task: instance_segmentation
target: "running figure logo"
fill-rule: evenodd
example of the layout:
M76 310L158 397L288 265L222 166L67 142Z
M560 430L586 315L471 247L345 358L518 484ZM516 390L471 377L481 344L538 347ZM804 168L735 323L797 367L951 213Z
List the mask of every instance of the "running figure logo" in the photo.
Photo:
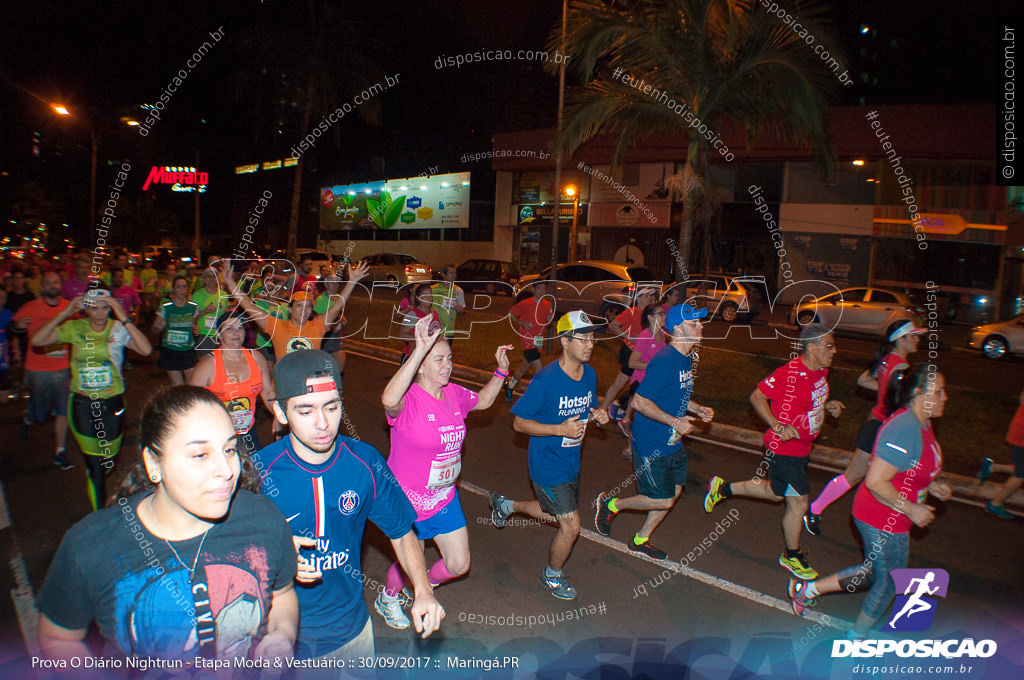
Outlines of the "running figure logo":
M897 592L893 607L893 616L883 629L887 631L923 631L933 624L937 601L935 597L946 597L949 580L949 574L944 569L895 569L890 572Z

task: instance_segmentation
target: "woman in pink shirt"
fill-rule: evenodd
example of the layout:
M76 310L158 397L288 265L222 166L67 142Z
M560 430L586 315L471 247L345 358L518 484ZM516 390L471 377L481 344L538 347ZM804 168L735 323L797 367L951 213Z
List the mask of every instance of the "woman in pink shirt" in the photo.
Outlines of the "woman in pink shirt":
M391 448L388 465L418 515L414 528L421 541L433 539L443 557L427 570L430 582L434 587L465 574L470 564L467 526L455 484L461 469L461 448L466 433L465 418L470 411L489 409L495 400L508 373L509 362L506 353L512 346L499 346L495 355L498 367L485 387L478 393L449 382L453 367L451 349L440 328L431 329L432 316L424 316L415 323L412 353L384 389L382 401L391 430ZM399 595L406 583L406 578L397 562L388 570L385 588L376 601L375 608L391 628L404 629L409 626Z
M642 310L641 331L635 341L633 350L629 359L629 368L633 369L630 379L629 389L622 401L625 405L625 416L617 423L627 439L627 444L622 453L623 457L628 459L632 457L631 442L631 422L633 414L632 397L645 376L647 364L666 344L663 330L666 313L664 306L655 303L647 306ZM617 407L622 410L622 403Z

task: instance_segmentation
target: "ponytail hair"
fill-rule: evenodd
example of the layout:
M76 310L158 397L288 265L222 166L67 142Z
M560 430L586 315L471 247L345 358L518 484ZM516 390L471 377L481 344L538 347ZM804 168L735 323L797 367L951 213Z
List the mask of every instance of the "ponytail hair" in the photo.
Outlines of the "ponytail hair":
M886 339L882 340L876 349L874 357L872 362L868 368L869 375L873 376L877 376L878 371L881 366L883 361L895 348L895 342L890 340Z
M904 407L916 396L919 390L926 390L928 383L936 377L939 373L933 364L920 362L893 372L891 376L885 398L885 405L887 412L887 416Z
M204 387L188 385L177 385L164 388L152 396L143 409L139 432L139 458L109 501L107 506L115 504L120 498L127 498L140 492L155 489L155 484L149 479L141 452L147 449L158 458L162 455L160 448L178 425L181 419L186 416L196 407L204 404L218 408L229 415L227 409L217 396ZM238 488L259 493L260 479L248 453L239 449L241 468Z

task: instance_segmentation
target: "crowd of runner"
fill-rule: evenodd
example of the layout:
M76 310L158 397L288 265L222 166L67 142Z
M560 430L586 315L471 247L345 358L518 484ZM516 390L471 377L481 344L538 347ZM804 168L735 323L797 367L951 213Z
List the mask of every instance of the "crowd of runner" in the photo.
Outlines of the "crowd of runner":
M180 660L291 657L308 661L308 668L335 669L346 659L373 655L373 628L363 596L362 537L370 520L390 539L395 555L373 607L389 627L431 635L446 615L433 590L470 572L469 534L457 487L468 415L492 407L501 393L512 403L513 430L528 435L528 470L536 499L515 500L494 492L489 499L492 523L500 530L515 512L557 527L538 583L557 599L577 597L564 569L580 533L579 486L583 441L591 419L600 427L617 423L630 442L622 456L632 460L638 493L624 498L602 493L595 499L595 528L606 537L620 511L646 513L628 549L659 561L670 554L650 540L686 487L688 464L683 438L715 412L692 399L706 310L680 301L677 289L639 288L632 306L607 325L577 310L555 318L543 282L511 310L509 320L521 338L519 367L510 375L512 344L495 348L492 377L477 392L452 382L455 320L467 307L451 266L440 283L411 285L399 308L403 361L379 398L392 434L387 458L370 445L342 433L345 305L369 269L361 263L314 275L307 259L292 276L270 281L213 257L203 271L131 266L123 254L102 266L85 254L56 266L4 263L0 308L0 392L29 397L20 421L20 436L49 441L37 428L53 419L54 464L66 471L76 466L66 447L69 428L85 463L88 498L94 511L67 531L38 595L43 653L56 658L89 655L84 639L92 623L121 654ZM838 348L830 329L814 324L801 328L799 354L758 383L749 400L764 424L765 456L750 479L730 482L711 475L704 503L705 512L741 496L781 503L784 546L777 563L789 573L788 595L798 616L826 593L868 591L849 637L864 638L894 598L889 572L908 565L910 526L928 526L935 516L927 497L947 500L951 489L937 480L943 459L930 422L942 415L946 399L943 374L932 364L909 362L923 330L908 322L893 331L857 385L877 392L877 403L858 435L851 463L810 502L808 459L827 415L839 418L845 405L829 397L828 372ZM863 540L865 561L821 579L799 547L802 529L819 536L824 509L854 488L853 521ZM168 385L150 397L142 413L137 450L120 487L108 496L105 479L115 467L124 435L126 349L145 357L156 348ZM998 517L1011 517L1003 503L1024 479L1024 393L1008 435L1014 466L982 460L979 479L1000 471L1011 476L987 510ZM618 374L600 399L591 358L596 337L604 334L622 338ZM273 420L273 443L261 443L255 425L261 402ZM433 540L442 558L427 567L423 546ZM554 338L558 359L543 364L544 346Z

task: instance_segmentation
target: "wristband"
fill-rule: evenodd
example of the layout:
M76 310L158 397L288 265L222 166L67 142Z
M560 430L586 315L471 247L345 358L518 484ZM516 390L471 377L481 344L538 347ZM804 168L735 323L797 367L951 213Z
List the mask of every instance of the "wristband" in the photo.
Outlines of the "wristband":
M499 370L501 369L497 369L493 372L494 377L498 377L504 379L508 378L509 374L510 373L504 372L504 373Z

